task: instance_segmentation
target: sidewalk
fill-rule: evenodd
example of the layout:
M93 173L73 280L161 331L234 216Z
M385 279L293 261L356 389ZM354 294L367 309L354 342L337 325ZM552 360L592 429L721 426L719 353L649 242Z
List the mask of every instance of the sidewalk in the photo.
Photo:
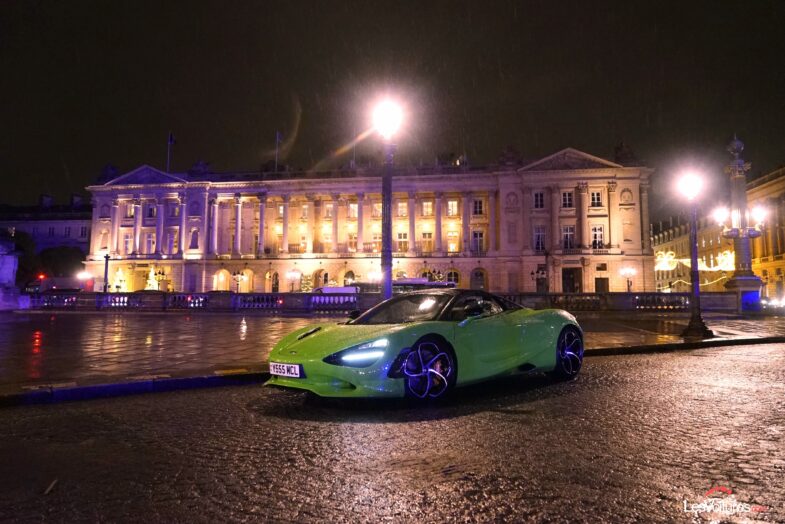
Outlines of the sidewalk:
M123 384L135 383L146 384L150 391L179 380L183 384L219 385L225 381L253 377L260 381L267 370L267 358L275 342L286 333L309 323L320 321L341 321L338 317L307 318L233 314L129 313L124 314L27 312L0 314L0 396L29 392L73 389L96 385L114 384L118 391ZM582 312L577 315L585 333L587 356L681 349L687 348L679 334L687 324L688 316L684 314L615 314ZM708 345L721 345L785 341L785 318L767 317L748 319L708 314L705 321L717 336Z

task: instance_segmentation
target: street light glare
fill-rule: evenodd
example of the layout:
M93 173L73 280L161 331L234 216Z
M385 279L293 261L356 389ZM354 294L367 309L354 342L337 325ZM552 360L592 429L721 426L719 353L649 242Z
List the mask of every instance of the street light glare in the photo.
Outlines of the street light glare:
M753 219L755 225L762 224L765 219L767 214L766 209L760 206L755 206L751 211L751 215Z
M372 117L373 121L373 127L385 140L389 140L398 131L403 119L403 113L400 105L390 100L384 100L374 108Z
M724 207L719 208L715 209L712 215L715 221L719 225L724 225L729 217L730 213L728 209Z
M680 177L677 183L677 190L689 201L694 200L702 191L704 184L703 178L699 175L693 172L687 172Z

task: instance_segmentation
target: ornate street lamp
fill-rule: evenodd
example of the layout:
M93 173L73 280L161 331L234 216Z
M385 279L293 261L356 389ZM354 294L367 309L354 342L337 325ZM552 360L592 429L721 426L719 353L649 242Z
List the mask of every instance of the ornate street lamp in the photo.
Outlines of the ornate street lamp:
M166 277L166 275L162 268L158 270L158 271L154 273L155 280L157 281L157 285L159 292L161 287L161 283Z
M690 233L689 238L691 254L691 288L692 294L690 302L691 317L688 325L681 335L685 338L694 339L704 339L714 337L713 331L709 330L701 316L700 301L697 230L697 199L703 188L704 182L701 176L692 172L686 172L678 179L677 189L690 205Z
M286 277L290 282L290 292L294 292L294 286L296 281L301 278L301 274L299 270L294 269L294 270L287 271L286 276Z
M740 294L741 310L760 310L760 292L762 280L752 272L751 240L761 235L761 227L767 211L762 208L756 207L750 212L747 208L746 179L745 174L752 166L740 157L745 145L734 136L727 149L735 158L725 168L725 173L729 175L731 186L731 209L715 210L714 218L723 229L723 236L733 240L735 256L733 276L726 282L725 287Z
M384 142L384 169L382 181L382 247L381 252L382 286L383 299L392 298L392 176L394 157L396 146L392 141L393 136L401 125L403 118L403 113L400 106L391 100L384 100L377 105L373 112L373 126L382 138Z
M231 276L236 285L236 292L239 293L239 291L240 283L245 280L246 277L245 274L240 271L234 271Z
M105 264L104 271L104 277L103 292L106 293L108 292L108 277L110 256L108 253L104 255Z
M633 284L632 278L637 274L637 270L632 267L625 267L620 270L621 277L626 278L627 292L629 294L632 290L632 282Z

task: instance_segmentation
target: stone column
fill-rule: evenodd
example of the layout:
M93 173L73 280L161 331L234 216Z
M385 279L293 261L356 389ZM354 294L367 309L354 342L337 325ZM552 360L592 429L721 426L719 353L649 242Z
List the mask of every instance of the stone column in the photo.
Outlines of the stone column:
M210 240L210 253L214 255L218 255L218 221L219 207L217 197L210 200L211 223Z
M333 194L332 197L333 204L332 207L332 247L331 251L334 253L338 253L338 222L339 202L340 194Z
M551 235L550 244L552 252L561 248L561 237L559 216L561 211L561 189L557 186L553 186L550 188L551 198Z
M589 208L588 195L588 184L585 182L579 182L576 187L578 204L577 215L577 223L576 232L579 236L576 243L576 248L586 248L591 247L591 239L588 220L588 212Z
M435 220L434 235L434 251L438 254L442 253L442 200L443 196L441 192L436 192L434 196L434 216Z
M287 194L282 195L282 205L283 209L282 220L282 237L280 249L280 253L288 254L289 250L289 239L288 232L289 226L289 208L290 196Z
M416 252L415 237L415 223L416 201L416 193L411 190L408 194L408 203L407 207L408 219L408 234L409 246L408 253L410 256L414 256Z
M640 184L641 219L642 237L642 244L643 252L647 253L651 251L651 240L650 236L651 232L650 227L649 204L649 198L648 194L649 186L648 181Z
M617 183L614 181L609 181L607 186L608 192L608 213L609 229L607 237L607 243L612 247L618 247L619 243L616 238L621 238L623 232L619 230L621 226L618 222L618 216L619 212L618 205Z
M201 203L202 217L199 234L199 249L201 258L206 258L208 239L209 215L208 217L209 207L209 193L205 190L201 196Z
M470 228L472 197L472 192L464 192L462 196L463 203L462 226L462 240L463 244L462 249L463 253L468 254L471 248Z
M314 233L314 207L315 209L314 203L315 199L314 195L306 195L307 203L307 215L306 220L307 224L306 235L306 253L313 253Z
M156 204L156 227L155 248L155 252L158 256L164 252L163 245L163 230L165 211L165 204L163 200L159 199Z
M497 224L496 211L496 191L488 191L488 208L489 212L488 227L488 251L492 253L498 249L498 245L496 239Z
M140 239L142 223L142 207L141 200L137 198L132 201L134 212L133 241L133 254L137 256L140 252Z
M241 252L242 244L241 240L242 236L242 201L241 196L239 193L234 196L235 218L235 230L234 241L232 249L232 256L241 256Z
M527 250L531 248L533 238L533 233L531 225L531 211L533 208L533 200L532 189L529 187L523 187L521 207L522 218L521 222L522 226L522 249Z
M358 201L357 202L357 252L364 252L364 241L363 236L364 222L364 215L363 211L364 203L364 193L358 193L357 196Z
M121 219L119 213L119 200L115 198L112 200L111 221L110 254L118 254L119 228Z
M266 202L267 197L266 193L258 193L259 205L259 212L258 235L258 242L256 247L257 257L261 257L264 255L265 243L265 224Z
M179 205L180 211L180 219L179 242L179 252L183 256L187 249L187 210L186 205L187 197L185 192L180 194L180 201Z

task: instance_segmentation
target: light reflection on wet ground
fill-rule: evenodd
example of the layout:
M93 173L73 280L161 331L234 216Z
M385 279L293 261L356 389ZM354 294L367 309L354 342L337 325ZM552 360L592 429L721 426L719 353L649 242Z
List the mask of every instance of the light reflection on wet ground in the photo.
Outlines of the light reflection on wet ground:
M131 376L154 374L184 375L230 369L265 370L270 349L285 333L313 322L326 321L344 321L339 317L285 317L238 314L129 313L121 314L93 313L2 313L0 317L0 386L78 381L112 381ZM680 334L687 322L687 315L617 314L582 312L577 315L585 332L587 348L622 347L680 342ZM707 315L707 323L718 335L726 337L785 335L785 320L776 317L751 320L736 319Z

